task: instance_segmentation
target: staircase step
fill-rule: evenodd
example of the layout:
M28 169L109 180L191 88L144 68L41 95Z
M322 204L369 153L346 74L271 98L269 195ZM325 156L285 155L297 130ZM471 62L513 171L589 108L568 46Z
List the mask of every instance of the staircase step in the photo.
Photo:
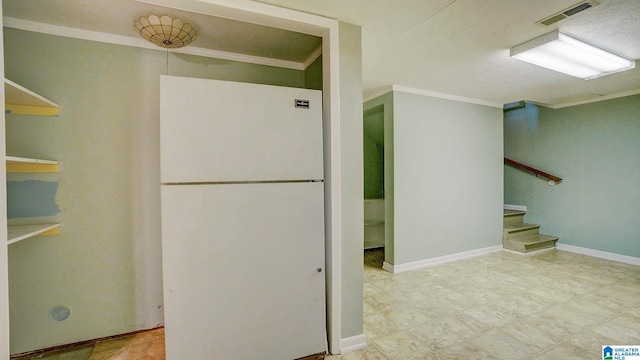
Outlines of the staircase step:
M503 248L524 253L532 251L555 247L555 245L559 238L555 236L539 234L537 235L514 238L510 238L503 241Z
M504 217L508 217L512 216L523 215L527 213L524 211L514 210L510 210L504 209Z
M524 217L526 213L525 211L505 210L504 209L503 225L506 226L513 224L521 223L524 221Z
M513 238L524 237L528 236L537 235L539 232L540 225L536 224L522 223L513 224L505 225L503 229L503 238Z
M516 223L518 224L513 224L504 227L504 230L507 231L511 233L530 229L539 228L540 226L539 224L525 223Z

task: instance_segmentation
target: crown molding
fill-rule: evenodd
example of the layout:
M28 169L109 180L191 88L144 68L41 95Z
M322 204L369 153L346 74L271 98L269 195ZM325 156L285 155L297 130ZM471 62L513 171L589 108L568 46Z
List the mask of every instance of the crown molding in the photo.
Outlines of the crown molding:
M393 91L393 87L391 86L387 86L382 88L381 88L374 91L370 93L365 95L363 99L363 103L369 101L386 94Z
M574 106L587 104L596 102L608 100L640 94L640 89L633 90L611 94L591 99L573 102L562 103L556 104L552 104L530 101L529 102L536 105L541 106L552 109L557 109Z
M408 87L400 85L390 85L368 94L364 98L364 102L371 100L392 91L395 91L420 95L446 99L470 103L494 107L502 109L504 105L492 102L449 94L442 93ZM557 109L592 103L640 94L640 89L636 89L634 90L626 91L590 99L572 102L554 104L531 101L526 101L532 104L552 109Z
M504 104L492 102L479 99L470 98L456 95L437 92L433 91L418 89L400 85L393 85L391 90L395 91L419 95L450 100L492 107L502 109Z

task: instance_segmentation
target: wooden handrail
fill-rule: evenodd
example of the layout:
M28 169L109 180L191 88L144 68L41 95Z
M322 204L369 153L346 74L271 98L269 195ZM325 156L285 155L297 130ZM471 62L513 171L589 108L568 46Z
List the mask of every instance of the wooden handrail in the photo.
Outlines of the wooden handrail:
M537 176L541 176L550 180L551 185L558 183L562 181L562 179L558 177L545 172L526 165L505 157L504 159L504 163L511 166L527 171L531 172Z

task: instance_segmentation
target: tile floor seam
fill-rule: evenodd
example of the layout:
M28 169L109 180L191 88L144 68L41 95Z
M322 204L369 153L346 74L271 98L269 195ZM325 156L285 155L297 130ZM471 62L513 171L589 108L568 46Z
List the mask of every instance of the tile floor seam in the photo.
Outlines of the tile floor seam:
M378 352L387 360L391 360L383 350L376 344L372 342L373 343L368 343L368 346L373 346L376 350Z
M601 325L612 319L611 318L601 321L602 322L597 322L589 326L580 329L578 332L570 334L554 345L545 350L545 352L552 348L557 346L562 343L568 341L577 336L585 332ZM541 312L539 314L567 304L571 302L571 301L561 304ZM536 314L531 315L523 318L518 321L524 320L527 318L535 316ZM617 315L612 318L618 317ZM503 326L503 328L505 327L507 326Z
M434 351L433 354L439 353L461 345L465 343L469 343L473 344L474 343L470 342L487 334L485 333L478 335L456 343L449 345L446 346ZM492 329L491 331L490 331L486 333L492 332L497 330Z
M531 357L526 359L526 360L530 360L534 359L551 351L555 348L557 348L561 346L562 344L570 342L569 341L569 339L566 339L537 354L535 354Z
M466 343L470 343L474 340L486 335L488 333L497 332L513 324L521 321L525 317L515 320L511 321L502 326L492 327L487 331L483 333L479 333L475 335L458 342L445 346L436 350L431 349L431 355L460 345ZM402 332L407 332L413 339L417 341L422 342L422 340L411 332L411 330L415 329L424 324L428 323L428 321L412 327L402 330ZM538 354L542 353L563 342L569 339L563 339L563 340L555 344L550 347L545 349ZM557 304L558 307L564 304ZM534 313L529 316L535 315ZM383 337L382 335L377 338ZM387 334L386 336L391 334Z
M535 359L535 358L540 356L565 343L569 342L573 339L577 337L581 334L585 333L590 330L599 325L594 326L586 328L579 332L569 337L562 340L538 353L531 356L532 357L525 359L528 360Z

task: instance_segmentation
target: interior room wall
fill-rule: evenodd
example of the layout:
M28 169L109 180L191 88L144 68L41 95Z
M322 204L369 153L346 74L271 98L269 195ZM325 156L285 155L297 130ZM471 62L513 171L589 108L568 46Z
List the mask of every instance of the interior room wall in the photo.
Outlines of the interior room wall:
M393 100L393 92L388 92L365 102L363 107L365 116L373 115L380 112L383 118L383 136L385 145L383 163L384 161L384 194L385 202L384 206L385 218L385 246L384 250L385 254L385 260L393 265L394 253L394 155Z
M304 71L305 87L306 89L323 90L323 70L322 56L319 56L316 60L311 63Z
M541 232L560 236L559 243L630 256L640 257L640 227L639 216L640 192L637 187L640 182L640 121L640 95L625 97L553 110L529 104L524 108L505 113L504 128L505 156L563 178L562 183L550 187L545 180L505 165L505 203L528 206L527 221L542 225Z
M8 154L60 160L61 173L39 175L38 179L59 183L55 199L60 211L54 216L62 222L61 235L34 238L11 245L9 249L11 340L11 352L16 353L148 328L162 322L162 281L160 227L159 166L159 74L167 74L167 54L163 51L142 49L53 36L5 28L4 40L6 77L60 104L60 116L52 118L7 115L7 150ZM305 87L305 73L300 71L185 55L169 54L169 74L174 75L299 87ZM66 304L71 310L71 316L61 323L48 318L49 309ZM26 175L15 175L14 180L24 180Z
M484 248L501 244L503 195L503 155L502 110L492 107L402 92L393 91L393 105L394 251L394 257L386 261L395 265L407 263Z
M364 168L364 199L370 199L383 198L384 190L384 117L383 108L379 108L376 112L364 116L363 136Z
M339 26L340 113L341 175L340 190L342 194L341 218L342 236L342 278L341 311L342 317L341 338L344 339L363 335L363 243L364 239L363 220L363 178L362 141L363 137L362 118L362 62L361 27L340 21Z

